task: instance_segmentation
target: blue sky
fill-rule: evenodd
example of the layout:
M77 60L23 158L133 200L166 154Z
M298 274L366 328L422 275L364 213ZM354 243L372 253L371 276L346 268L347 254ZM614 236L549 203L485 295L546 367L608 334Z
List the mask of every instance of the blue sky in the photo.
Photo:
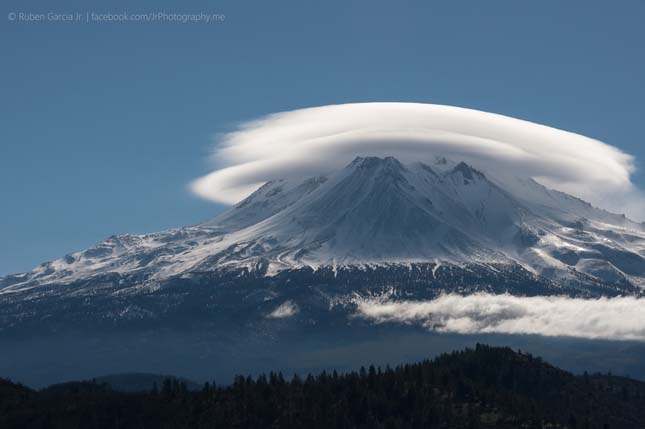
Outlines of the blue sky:
M199 222L221 211L223 206L199 200L187 191L189 181L213 169L207 159L214 133L229 131L239 122L272 112L335 103L367 101L409 101L459 105L518 117L595 137L636 156L638 166L645 155L642 139L645 62L643 54L645 3L638 1L611 2L581 1L392 2L376 1L308 2L304 1L258 2L231 0L177 4L162 1L130 2L3 2L0 26L3 55L1 76L0 192L2 208L0 227L0 274L24 271L39 263L88 246L112 234L147 232ZM117 12L224 13L223 23L68 23L8 21L9 12L45 13L50 12ZM642 187L645 177L638 172L633 181Z

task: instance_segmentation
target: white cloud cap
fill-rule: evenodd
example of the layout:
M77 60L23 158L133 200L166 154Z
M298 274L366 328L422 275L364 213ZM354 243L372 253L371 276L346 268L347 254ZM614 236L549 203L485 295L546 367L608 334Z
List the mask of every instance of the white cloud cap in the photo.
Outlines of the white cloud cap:
M629 177L634 172L633 157L605 143L573 133L505 116L464 108L430 104L389 102L333 105L277 113L241 125L237 130L221 136L213 155L217 170L194 181L191 185L193 192L206 199L230 204L239 201L267 180L289 177L309 177L343 167L356 156L394 156L405 162L431 160L436 154L468 162L486 171L501 169L533 177L547 186L573 194L602 207L614 210L625 210L640 217L641 198Z

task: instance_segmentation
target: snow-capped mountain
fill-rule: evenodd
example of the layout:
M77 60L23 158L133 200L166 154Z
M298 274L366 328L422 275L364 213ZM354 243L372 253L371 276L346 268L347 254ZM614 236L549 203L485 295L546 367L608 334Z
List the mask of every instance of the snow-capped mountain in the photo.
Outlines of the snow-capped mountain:
M223 214L201 224L152 234L113 236L89 249L40 265L30 272L0 278L0 371L37 382L94 376L110 372L157 367L160 372L198 373L210 377L216 369L222 377L273 365L295 369L336 355L343 366L359 355L384 353L393 346L402 353L418 352L420 338L401 343L415 327L376 324L360 315L361 302L430 302L444 294L470 295L474 293L590 297L644 294L645 264L642 257L645 239L641 224L594 207L574 197L548 189L529 178L517 178L442 158L405 165L393 158L357 158L342 169L319 177L271 181ZM455 339L432 338L427 346L436 351L437 344ZM320 344L327 348L321 360Z
M439 266L478 265L496 270L501 266L524 270L551 283L574 282L578 289L615 285L620 292L639 293L645 283L645 232L642 224L597 208L570 195L548 189L530 178L509 177L497 172L482 172L467 164L437 157L428 163L403 164L394 158L358 157L340 171L304 180L278 180L267 183L228 211L202 224L153 234L113 236L91 248L39 266L31 272L0 278L0 296L11 299L45 295L123 293L155 289L170 279L226 270L242 270L268 276L281 272L309 267L339 269L418 264L432 264L434 274Z

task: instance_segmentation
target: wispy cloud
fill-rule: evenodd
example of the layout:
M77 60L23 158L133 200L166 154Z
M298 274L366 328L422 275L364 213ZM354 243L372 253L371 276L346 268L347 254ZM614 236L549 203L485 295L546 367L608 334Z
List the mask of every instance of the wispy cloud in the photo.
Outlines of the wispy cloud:
M291 301L286 301L280 305L267 315L267 318L277 319L286 318L293 316L299 312L299 309L297 305Z
M217 170L193 182L191 188L199 196L219 202L234 203L268 180L286 177L309 177L340 168L357 155L395 156L403 161L430 160L436 155L442 155L468 162L484 170L516 172L536 178L546 185L576 195L600 206L614 210L625 210L640 217L641 199L635 205L633 196L638 192L629 178L634 169L632 156L602 142L573 133L505 116L457 107L412 103L359 103L310 108L274 114L241 125L238 129L218 138L213 157Z
M564 336L597 339L632 340L645 341L645 299L633 297L586 299L563 297L521 297L504 294L500 295L478 294L463 296L450 294L441 296L431 301L392 301L387 298L372 298L356 300L358 316L377 323L393 322L406 323L419 323L431 330L442 332L469 334L483 333L532 334L547 336Z

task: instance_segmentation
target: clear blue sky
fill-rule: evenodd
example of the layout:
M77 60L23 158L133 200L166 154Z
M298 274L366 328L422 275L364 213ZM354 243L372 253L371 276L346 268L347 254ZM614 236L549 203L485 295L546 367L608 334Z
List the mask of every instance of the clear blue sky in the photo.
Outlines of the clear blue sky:
M335 103L366 101L411 101L458 105L527 119L601 139L645 159L642 130L645 113L645 25L645 2L639 1L441 1L261 1L237 0L173 3L155 0L147 2L51 2L3 1L0 22L1 63L0 192L0 274L25 271L37 264L89 246L112 234L148 232L195 223L218 213L223 207L196 199L185 189L190 180L210 170L207 158L213 133L230 130L237 122L275 111ZM7 20L10 12L161 12L222 13L226 20L216 23L27 23ZM637 174L635 181L642 186L645 176Z

